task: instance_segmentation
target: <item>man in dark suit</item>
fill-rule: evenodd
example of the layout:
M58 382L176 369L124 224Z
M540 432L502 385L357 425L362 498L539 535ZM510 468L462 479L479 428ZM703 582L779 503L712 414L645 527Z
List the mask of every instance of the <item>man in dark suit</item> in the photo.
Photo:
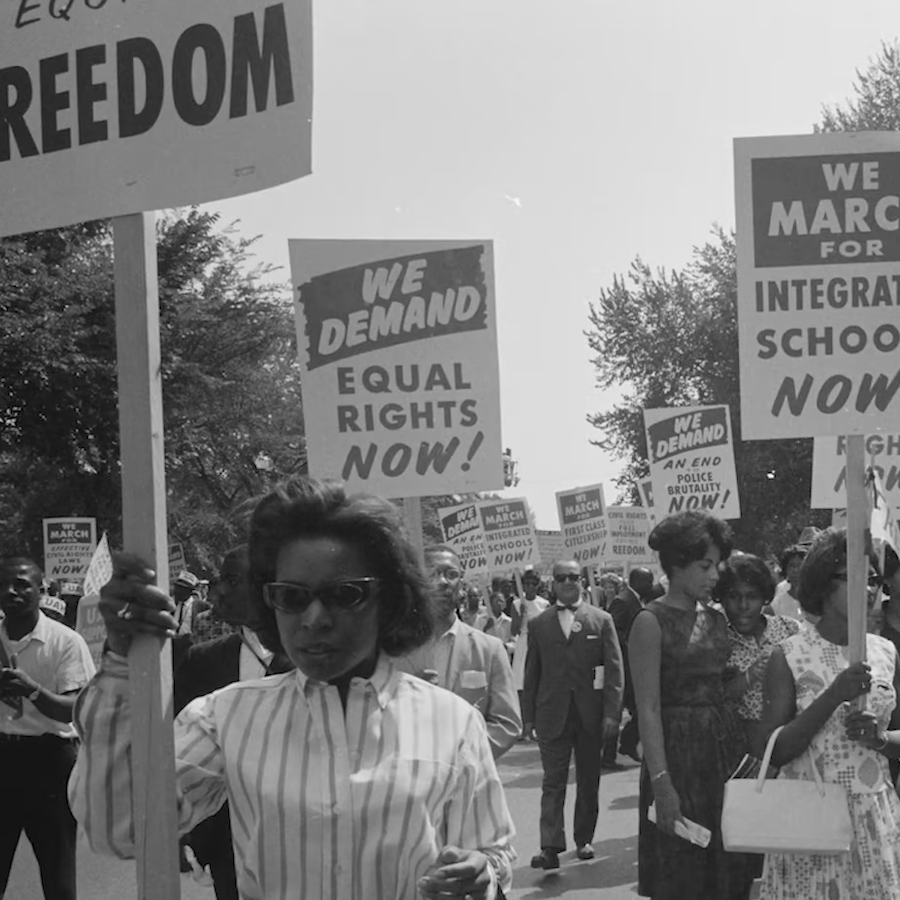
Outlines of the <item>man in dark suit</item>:
M630 714L629 722L624 726L619 742L619 752L639 762L638 750L639 734L633 687L630 673L628 651L628 637L633 620L652 596L654 579L653 573L645 567L634 567L629 574L627 584L623 583L609 607L609 612L613 619L622 652L625 672L625 686L623 706ZM616 746L617 742L614 740L607 743L604 754L604 768L614 769L619 767L616 763Z
M577 788L574 821L574 838L579 860L594 858L592 843L598 815L598 799L603 741L617 737L621 707L624 675L621 652L613 621L608 613L582 601L581 567L575 560L555 563L553 575L554 604L530 623L524 692L526 732L533 724L538 740L544 774L542 789L540 826L541 852L530 860L533 868L554 869L559 867L558 855L565 849L564 806L570 761L574 749Z
M193 700L238 681L244 681L286 671L293 667L286 656L273 654L264 647L252 628L253 624L248 615L247 590L248 557L246 546L229 551L224 558L218 577L211 581L210 593L223 620L239 628L238 632L201 643L191 644L189 635L179 639L173 653L176 659L173 688L176 713ZM200 865L209 867L217 900L238 900L229 810L227 802L217 813L202 822L190 832L187 841Z

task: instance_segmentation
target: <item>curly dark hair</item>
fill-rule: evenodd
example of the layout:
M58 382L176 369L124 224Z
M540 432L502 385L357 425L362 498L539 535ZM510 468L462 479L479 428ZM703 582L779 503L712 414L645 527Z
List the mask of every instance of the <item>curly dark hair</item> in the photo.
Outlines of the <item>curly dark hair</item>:
M665 518L655 526L648 538L649 547L659 553L660 563L667 576L671 577L673 567L683 568L693 562L703 559L711 546L718 547L723 561L730 556L733 545L732 531L728 523L704 511L693 510L680 512Z
M752 554L736 553L728 558L719 568L720 578L714 590L714 598L721 601L730 594L738 583L747 584L756 590L763 599L765 604L771 603L774 597L776 586L774 575L764 560Z
M788 567L792 559L799 557L802 563L808 552L808 547L799 545L791 545L783 550L779 558L779 566L783 578L786 578Z
M400 517L395 506L382 498L365 494L348 495L342 483L297 476L281 483L259 501L252 514L249 527L249 602L261 639L270 650L283 652L274 612L264 603L262 585L276 580L276 563L279 552L286 543L299 538L329 538L343 541L360 549L372 568L372 574L384 582L378 594L379 616L378 644L381 650L392 656L402 655L425 643L434 631L434 612L430 592L412 547L403 534Z
M832 528L823 531L815 538L804 559L799 573L797 597L803 610L814 615L822 615L825 598L829 595L834 575L847 566L847 537L846 528Z

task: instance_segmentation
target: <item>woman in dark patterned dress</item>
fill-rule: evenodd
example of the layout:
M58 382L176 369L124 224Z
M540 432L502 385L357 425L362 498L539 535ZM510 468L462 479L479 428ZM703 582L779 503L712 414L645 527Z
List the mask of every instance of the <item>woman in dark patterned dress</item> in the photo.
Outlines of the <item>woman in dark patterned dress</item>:
M725 616L708 607L718 576L718 564L730 555L733 542L728 524L706 513L694 511L676 514L660 522L649 536L650 547L659 552L660 562L670 581L666 595L650 604L636 616L628 641L644 755L640 795L639 894L659 900L741 900L748 897L753 879L744 854L728 854L721 847L720 818L725 782L746 751L743 733L732 704L726 703L725 680L730 651ZM676 827L687 819L711 831L710 844L704 848L674 834ZM655 806L656 826L647 819L650 804Z

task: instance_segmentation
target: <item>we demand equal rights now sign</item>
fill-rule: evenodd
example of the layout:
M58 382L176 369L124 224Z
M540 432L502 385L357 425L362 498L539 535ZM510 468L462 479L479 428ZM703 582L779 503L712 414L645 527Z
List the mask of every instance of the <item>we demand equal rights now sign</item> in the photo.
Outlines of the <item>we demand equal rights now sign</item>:
M896 428L900 415L900 134L859 133L736 139L735 160L742 437L760 439L872 433Z
M302 390L310 473L343 479L351 488L397 498L500 489L503 483L492 242L293 240L289 242L294 287L299 357L303 371Z

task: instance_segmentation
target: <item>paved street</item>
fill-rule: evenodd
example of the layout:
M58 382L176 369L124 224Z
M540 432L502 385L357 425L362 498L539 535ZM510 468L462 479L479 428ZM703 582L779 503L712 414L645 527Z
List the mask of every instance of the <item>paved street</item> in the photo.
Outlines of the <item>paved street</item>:
M564 854L559 872L546 874L529 868L529 857L539 849L538 824L541 772L538 750L535 744L517 744L501 761L500 770L507 792L508 800L518 831L516 846L520 857L515 870L512 900L537 900L564 896L569 900L617 900L635 897L638 768L632 764L624 771L604 774L601 781L601 815L595 846L597 858L589 862L576 861L572 850ZM82 900L136 900L137 893L134 881L134 865L95 856L83 844L79 857L79 895ZM27 842L23 838L16 858L6 900L41 900L42 896L35 862ZM182 879L182 900L213 900L213 890L197 884L186 874ZM572 783L567 800L566 822L570 830L575 788Z

